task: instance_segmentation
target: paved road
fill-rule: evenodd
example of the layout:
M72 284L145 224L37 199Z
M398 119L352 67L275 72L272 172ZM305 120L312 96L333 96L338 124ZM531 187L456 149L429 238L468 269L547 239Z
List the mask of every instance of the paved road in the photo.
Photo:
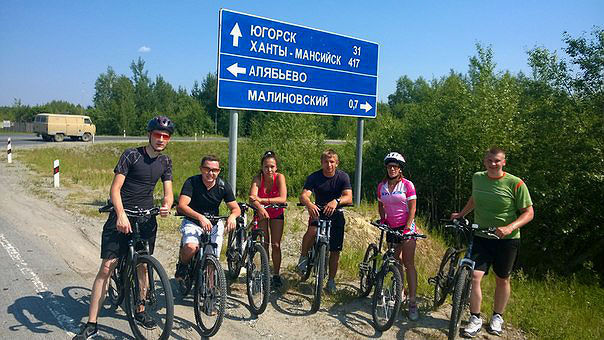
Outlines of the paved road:
M41 140L43 139L34 135L22 134L8 135L10 134L0 134L0 146L5 149L8 137L10 137L13 148L16 148L20 146L32 147L54 145L59 144L54 142L48 142ZM129 136L125 137L115 136L95 136L95 142L146 142L146 138L139 136ZM205 138L198 138L197 141L228 141L228 138L224 137L209 137ZM172 141L195 141L195 137L174 137ZM67 138L63 143L67 144L74 143L79 144L85 142L77 141L73 141Z
M87 314L89 290L91 279L86 280L68 265L52 246L46 234L40 233L26 225L16 223L2 213L0 217L0 286L0 308L5 312L0 314L0 339L69 339L80 329L80 323ZM131 339L129 327L123 312L107 309L103 313L103 322L101 333L105 338Z
M5 149L8 137L10 137L13 148L22 147L40 147L52 145L56 145L59 143L42 141L42 138L27 134L17 134L13 135L7 134L0 134L0 146L1 150ZM95 142L146 142L146 138L139 136L129 136L125 137L115 136L95 136ZM202 139L200 137L196 140L200 142L215 141L219 141L228 142L229 138L225 137L207 137ZM346 140L325 140L325 143L329 145L338 145L345 144ZM179 137L179 136L172 139L174 141L187 141L191 142L195 141L195 137ZM84 142L67 139L63 143L68 144L73 143L80 144ZM240 137L239 141L246 139Z

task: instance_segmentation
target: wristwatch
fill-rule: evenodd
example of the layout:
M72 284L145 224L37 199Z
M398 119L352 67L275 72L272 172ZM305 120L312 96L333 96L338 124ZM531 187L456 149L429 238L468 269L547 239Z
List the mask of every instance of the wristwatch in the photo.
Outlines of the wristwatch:
M339 204L340 206L341 199L340 198L336 198L335 200L338 206Z

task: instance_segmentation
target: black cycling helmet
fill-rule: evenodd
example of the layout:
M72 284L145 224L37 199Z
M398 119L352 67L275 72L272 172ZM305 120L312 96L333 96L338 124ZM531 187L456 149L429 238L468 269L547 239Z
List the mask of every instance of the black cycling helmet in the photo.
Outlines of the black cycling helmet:
M400 154L396 152L390 152L385 156L384 161L384 165L386 165L390 163L397 163L401 169L405 163L405 161L404 157Z
M168 117L164 116L156 116L148 122L147 129L148 132L155 130L167 131L171 136L174 132L174 125L173 123Z

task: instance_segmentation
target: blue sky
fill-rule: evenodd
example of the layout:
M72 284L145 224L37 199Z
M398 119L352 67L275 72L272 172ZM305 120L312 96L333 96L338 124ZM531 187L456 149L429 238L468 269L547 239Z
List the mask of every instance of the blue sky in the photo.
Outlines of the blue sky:
M225 8L369 40L379 43L379 100L385 100L395 89L396 81L402 74L414 79L421 76L427 79L442 77L450 71L467 72L469 57L474 55L476 42L492 46L498 70L528 72L526 52L537 45L557 51L563 46L562 34L565 30L574 36L590 31L594 25L604 26L604 1L356 1L261 1L24 1L2 0L0 7L0 105L13 105L14 97L29 105L42 104L54 99L91 106L95 79L111 65L118 73L130 76L130 62L142 56L152 79L159 73L176 88L180 85L190 90L194 81L203 79L208 72L215 72L217 61L218 10Z

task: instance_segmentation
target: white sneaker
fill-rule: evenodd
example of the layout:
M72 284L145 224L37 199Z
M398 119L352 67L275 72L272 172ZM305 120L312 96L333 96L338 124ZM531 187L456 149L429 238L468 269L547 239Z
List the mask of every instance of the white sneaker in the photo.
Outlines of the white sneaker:
M412 321L417 321L419 318L419 314L417 304L413 304L409 303L408 314L409 319Z
M487 331L491 334L499 336L503 333L503 325L504 321L501 315L499 314L494 314L491 319Z
M333 295L334 294L336 293L336 287L335 280L331 279L330 278L327 282L326 289L328 293Z
M462 334L466 337L470 337L471 338L477 335L481 329L482 327L482 319L473 315L471 315L471 316L468 323L464 329Z
M297 267L300 273L304 274L306 272L307 268L308 261L308 257L304 256L300 256Z

